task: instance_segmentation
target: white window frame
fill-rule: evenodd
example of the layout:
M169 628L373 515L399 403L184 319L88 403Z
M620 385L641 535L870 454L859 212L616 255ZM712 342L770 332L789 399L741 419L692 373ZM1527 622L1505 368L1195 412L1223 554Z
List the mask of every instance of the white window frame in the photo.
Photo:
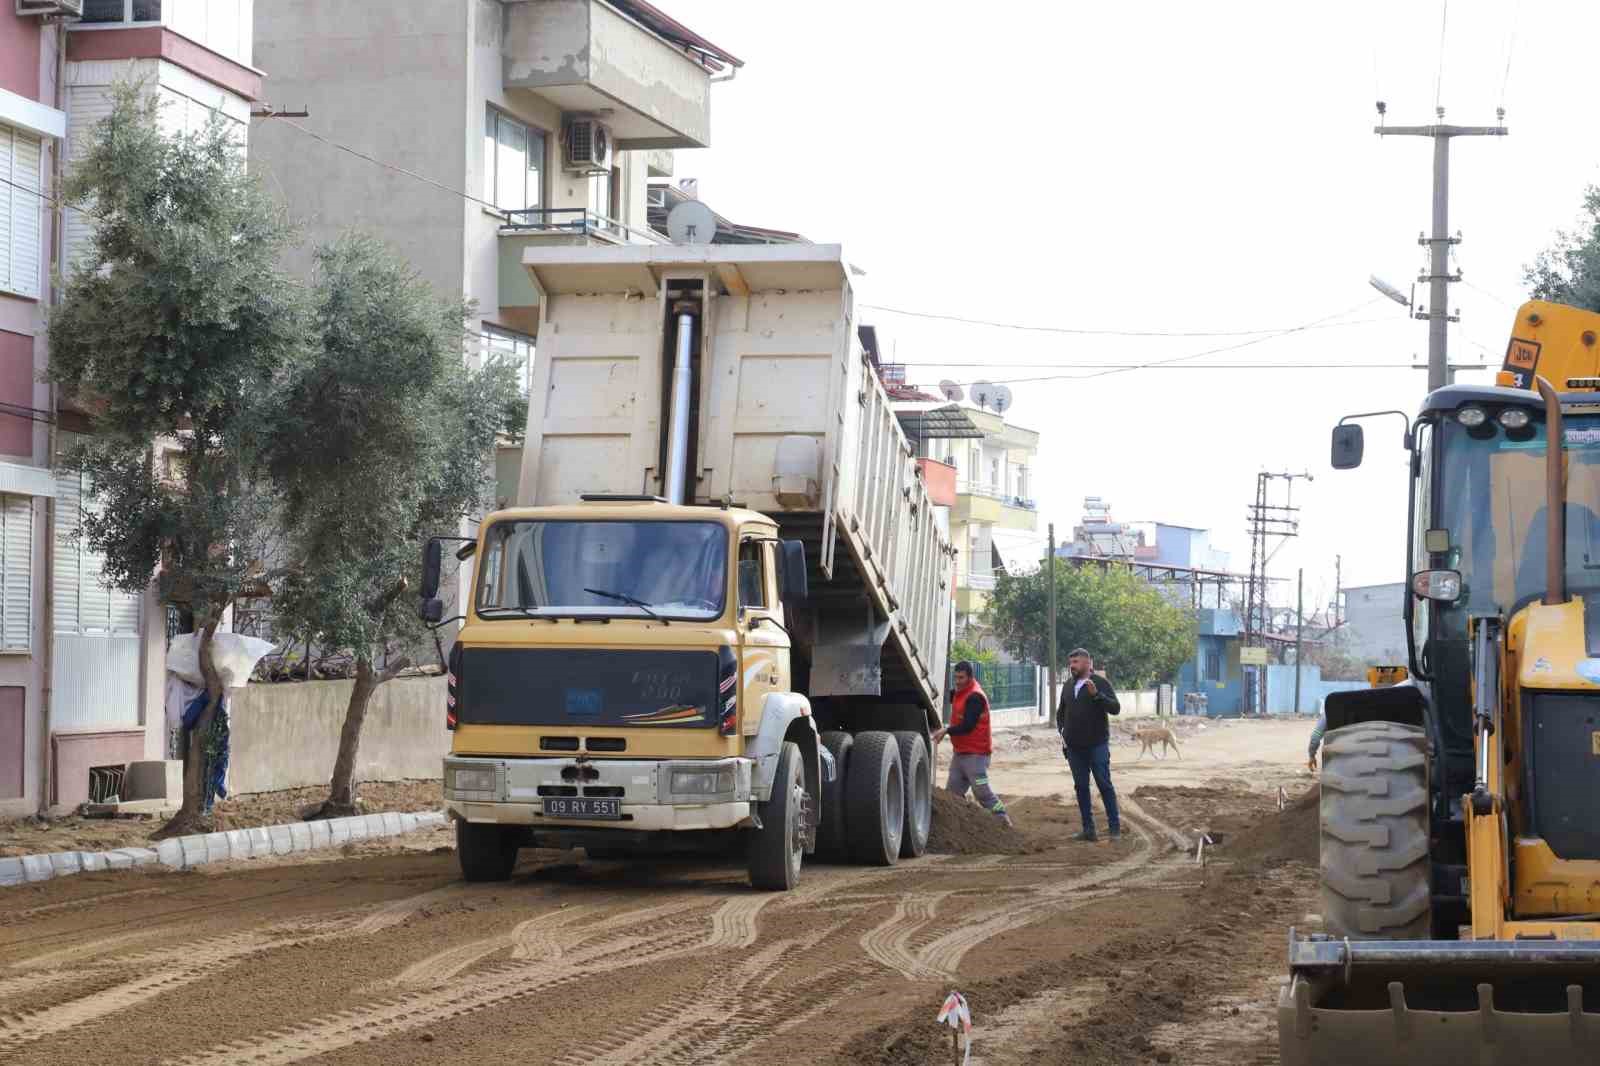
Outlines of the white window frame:
M486 106L484 133L484 199L500 211L536 210L545 206L549 150L551 135L549 131L514 117L490 104ZM508 124L522 129L524 142L523 189L514 206L502 197L500 188L499 131L501 124ZM540 147L537 153L529 151L529 146L537 137ZM537 157L537 171L528 165Z
M483 349L486 355L503 354L515 356L525 354L519 374L519 389L524 399L530 395L534 360L536 356L535 337L491 323L484 323L482 327Z
M133 20L133 8L134 0L123 0L123 13L120 19L113 21L100 21L81 24L83 29L94 29L100 27L140 26L163 25L167 14L166 0L157 0L162 6L161 15L153 20Z
M54 615L49 621L57 635L84 636L138 637L142 631L142 596L106 588L102 583L104 558L85 544L78 526L82 511L98 506L88 502L89 488L86 474L62 471L58 476L57 518L55 572L48 576L54 583ZM84 588L95 585L105 597L104 615L84 602ZM92 617L85 618L87 606Z
M0 655L31 654L33 650L33 497L7 493L0 495Z
M43 254L43 173L44 138L30 131L8 124L0 124L0 258L0 291L36 300L41 298L41 274ZM20 162L25 150L31 154L33 165L29 168ZM23 256L24 247L31 248L31 256Z

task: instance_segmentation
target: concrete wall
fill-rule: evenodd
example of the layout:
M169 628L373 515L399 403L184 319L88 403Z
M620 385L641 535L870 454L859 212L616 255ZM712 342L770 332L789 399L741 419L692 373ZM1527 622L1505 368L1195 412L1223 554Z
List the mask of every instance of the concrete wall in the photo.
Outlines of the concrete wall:
M264 121L252 124L250 166L302 225L306 246L290 262L292 270L310 273L310 247L330 240L349 227L360 227L381 235L444 294L462 293L463 201L452 189L478 194L483 183L469 184L465 159L481 152L483 113L468 127L467 49L476 0L275 0L254 5L254 64L267 73L265 96L279 107L308 108L311 118L292 120L328 138L440 183L442 189L359 158L316 140L282 122Z
M331 774L353 681L271 684L253 684L232 694L230 709L231 745L228 784L229 793L253 793L327 784ZM357 763L357 781L385 781L439 777L450 740L445 725L445 685L443 677L401 678L379 687L373 697L363 731Z

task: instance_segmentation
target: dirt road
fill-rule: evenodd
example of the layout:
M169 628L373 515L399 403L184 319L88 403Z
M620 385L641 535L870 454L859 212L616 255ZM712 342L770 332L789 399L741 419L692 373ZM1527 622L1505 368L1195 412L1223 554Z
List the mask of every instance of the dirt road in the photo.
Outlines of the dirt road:
M89 874L0 894L0 1063L398 1064L466 1060L599 1064L650 1063L949 1063L948 1037L932 1024L941 997L954 987L967 995L975 1016L975 1063L1275 1063L1270 1007L1288 923L1303 923L1314 890L1314 810L1279 812L1277 789L1304 790L1305 723L1237 723L1182 737L1182 758L1160 762L1122 745L1113 759L1128 828L1122 843L1070 844L1078 822L1060 755L1048 731L999 733L993 777L1021 827L1012 854L943 854L881 870L808 865L801 889L785 895L754 894L731 865L587 863L578 854L526 851L512 883L485 887L460 882L447 834L314 861L239 864L192 873ZM1193 831L1205 829L1219 842L1204 870L1193 861Z

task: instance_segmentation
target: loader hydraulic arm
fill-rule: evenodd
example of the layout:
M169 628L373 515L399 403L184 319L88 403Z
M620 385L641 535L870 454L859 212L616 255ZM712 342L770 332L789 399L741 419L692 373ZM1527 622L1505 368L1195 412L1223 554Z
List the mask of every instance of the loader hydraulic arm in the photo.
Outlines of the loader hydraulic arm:
M1479 816L1490 815L1494 808L1494 797L1490 790L1491 742L1498 732L1501 700L1500 683L1500 619L1494 615L1476 619L1474 647L1474 729L1477 745L1477 765L1471 802L1473 813Z

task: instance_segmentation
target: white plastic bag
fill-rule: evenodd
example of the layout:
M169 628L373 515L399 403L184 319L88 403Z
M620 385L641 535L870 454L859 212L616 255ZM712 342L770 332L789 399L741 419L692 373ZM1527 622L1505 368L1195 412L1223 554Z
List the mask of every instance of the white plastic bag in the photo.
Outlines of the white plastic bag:
M213 635L211 656L225 688L239 688L246 685L256 664L276 646L270 642L238 634L219 632ZM167 672L197 686L204 684L199 663L199 633L174 636L168 649L166 665Z

